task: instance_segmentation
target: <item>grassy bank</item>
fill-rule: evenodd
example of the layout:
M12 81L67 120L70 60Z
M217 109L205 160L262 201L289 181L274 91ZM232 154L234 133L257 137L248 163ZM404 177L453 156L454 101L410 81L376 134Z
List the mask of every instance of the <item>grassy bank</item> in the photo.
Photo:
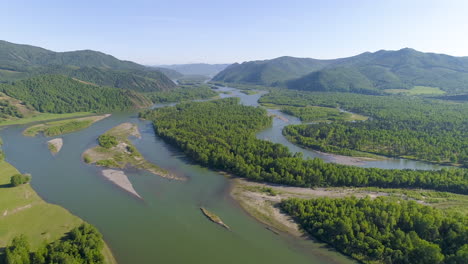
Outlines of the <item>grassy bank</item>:
M285 199L293 198L310 199L323 197L338 198L349 197L354 196L360 198L368 196L372 198L383 196L391 197L397 200L412 200L425 205L440 209L447 212L458 212L468 216L468 195L463 195L429 190L415 189L399 189L369 188L346 188L342 187L324 188L316 188L314 189L252 182L235 177L232 181L231 195L241 206L250 215L275 230L291 234L297 236L304 236L303 232L293 220L292 218L282 212L279 208L280 202Z
M3 121L0 122L0 126L14 125L18 125L36 122L46 121L51 120L64 119L83 116L92 115L92 113L88 112L79 112L75 113L56 114L48 113L40 113L30 117L27 117L18 119Z
M24 130L23 134L26 136L35 136L40 133L42 133L46 136L51 137L74 132L84 129L90 126L94 123L99 121L111 115L100 115L98 116L94 116L78 118L56 121L31 126Z
M27 237L33 251L39 247L45 242L49 243L63 237L67 232L83 223L83 220L73 215L62 207L47 203L39 197L29 184L22 185L17 187L10 187L10 177L15 174L19 173L17 169L3 160L0 164L0 248L4 248L16 236L23 234ZM109 248L105 246L103 254L104 254L108 263L116 263Z

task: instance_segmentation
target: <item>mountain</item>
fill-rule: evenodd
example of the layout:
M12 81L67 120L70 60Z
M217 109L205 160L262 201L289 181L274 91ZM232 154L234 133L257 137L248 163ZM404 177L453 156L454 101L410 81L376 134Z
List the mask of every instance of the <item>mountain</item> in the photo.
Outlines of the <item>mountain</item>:
M184 75L201 75L210 77L214 76L218 73L223 70L231 64L212 64L198 63L196 64L185 64L165 65L161 65L158 67L164 68L171 69L183 74Z
M220 81L236 83L243 83L263 85L271 85L275 83L282 82L291 79L300 77L306 74L323 68L333 63L333 61L320 60L305 58L284 57L280 57L275 59L269 60L245 62L241 64L236 63L231 65L216 75L213 79L213 81Z
M298 79L291 80L286 82L286 86L291 89L311 91L327 91L344 92L373 93L378 93L378 91L369 79L354 68L337 67L313 72Z
M132 62L120 60L110 55L95 51L90 50L86 50L66 52L56 52L33 46L16 44L4 41L0 41L0 81L9 81L23 79L42 74L61 74L65 75L98 85L103 85L132 90L141 91L156 91L172 89L177 86L165 75L161 71Z
M294 89L316 91L342 91L374 93L386 89L409 89L415 86L424 86L437 87L449 93L459 93L468 92L468 57L455 57L443 54L425 53L406 48L396 51L387 51L383 50L373 53L368 52L351 57L331 60L319 60L288 57L282 57L270 60L246 62L232 65L215 76L213 80L218 81L249 84L272 85Z
M175 70L169 68L157 67L153 67L152 65L151 69L152 68L163 73L168 77L173 80L175 80L183 77L185 75Z

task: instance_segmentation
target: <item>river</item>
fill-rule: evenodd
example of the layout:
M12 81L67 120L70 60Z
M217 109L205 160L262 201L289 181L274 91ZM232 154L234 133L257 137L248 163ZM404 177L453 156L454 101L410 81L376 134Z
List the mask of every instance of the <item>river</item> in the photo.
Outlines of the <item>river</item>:
M23 125L6 127L0 131L7 160L22 172L33 174L32 186L42 198L49 202L60 205L97 227L102 233L120 264L149 263L256 263L282 264L287 263L353 263L353 261L327 248L322 244L311 241L273 233L243 211L229 196L229 180L220 174L192 163L179 151L168 145L155 135L151 123L137 119L137 112L115 113L110 117L94 124L90 128L63 136L64 146L58 155L52 156L47 147L47 137L24 137L21 132L27 127ZM85 164L81 159L81 154L88 148L97 144L96 138L109 129L123 122L132 122L138 124L142 135L141 139L131 139L139 151L150 161L177 174L185 176L190 180L183 182L173 181L153 175L144 171L130 170L126 172L138 193L142 196L143 200L138 199L115 186L101 176L101 168ZM302 151L306 157L321 157L319 153L302 149L287 142L281 134L282 126L300 122L291 116L282 115L290 119L288 123L275 118L272 128L267 129L258 134L258 137L287 145L293 151ZM419 162L389 159L391 160L369 162L361 166L432 169L436 166ZM228 231L206 219L199 210L200 205L218 214L233 231ZM241 97L241 102L247 105L258 105L257 101L261 94L246 95L233 88L221 88L232 93L221 97L236 96ZM324 155L326 161L333 161L332 156Z

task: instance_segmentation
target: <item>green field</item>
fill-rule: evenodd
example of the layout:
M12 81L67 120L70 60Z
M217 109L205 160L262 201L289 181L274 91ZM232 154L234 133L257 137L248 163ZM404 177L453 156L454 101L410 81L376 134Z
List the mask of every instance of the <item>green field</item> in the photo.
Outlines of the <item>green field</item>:
M10 187L10 177L15 174L19 173L17 169L3 160L0 164L0 249L7 246L14 237L23 234L27 237L33 251L40 247L44 242L48 243L62 238L67 232L83 223L83 220L73 215L62 207L47 203L39 197L29 184L22 185L17 187ZM116 263L111 252L106 245L102 251L108 263Z
M37 248L45 241L50 242L59 239L66 233L83 222L81 219L73 215L66 210L56 205L49 204L42 200L34 191L29 184L22 185L14 188L9 186L11 176L15 174L19 173L13 166L8 163L3 161L0 164L0 248L6 246L12 238L20 234L25 234L28 238L34 251Z
M78 112L74 113L57 114L47 113L41 113L31 117L24 118L13 120L4 121L0 121L0 126L25 124L35 122L46 121L50 120L63 119L91 115L94 113L88 112Z
M446 92L441 90L441 89L436 87L420 86L414 86L413 88L408 90L406 89L387 89L386 88L385 93L396 94L416 95L442 95L446 93Z
M95 122L99 121L106 117L106 115L102 115L100 116L93 116L78 118L55 121L31 126L24 130L23 134L26 136L35 136L40 133L42 133L46 136L51 137L73 132L81 130L86 128L90 126Z

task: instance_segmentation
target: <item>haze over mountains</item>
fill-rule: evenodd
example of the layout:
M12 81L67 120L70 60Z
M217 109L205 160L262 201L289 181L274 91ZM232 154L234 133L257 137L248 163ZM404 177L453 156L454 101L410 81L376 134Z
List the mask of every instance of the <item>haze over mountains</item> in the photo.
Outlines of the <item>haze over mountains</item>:
M300 90L315 91L336 91L378 94L383 91L409 89L418 86L436 87L450 94L463 94L468 92L468 57L455 57L443 54L425 53L407 48L395 51L382 50L372 53L368 52L346 58L323 60L309 58L281 57L269 60L253 61L231 64L197 64L163 65L156 67L149 67L128 61L124 61L98 51L85 50L66 52L55 52L43 48L0 41L0 82L9 82L29 78L40 75L62 75L91 84L131 90L139 92L152 92L172 89L177 87L171 79L179 79L188 75L214 76L213 81L232 83L261 85Z
M183 64L165 65L161 65L158 67L164 68L171 69L176 71L184 75L201 75L211 77L215 76L218 73L223 70L231 64L214 64L198 63L194 63L192 64Z
M468 92L468 57L455 57L447 55L421 52L412 49L406 48L396 51L387 51L383 50L373 53L368 52L352 57L328 60L321 60L305 58L283 57L269 60L245 62L241 64L235 63L216 75L212 80L230 83L252 84L283 87L291 89L314 91L334 91L368 93L379 93L383 90L390 89L409 89L415 86L424 86L437 87L444 91L451 93L461 93Z

